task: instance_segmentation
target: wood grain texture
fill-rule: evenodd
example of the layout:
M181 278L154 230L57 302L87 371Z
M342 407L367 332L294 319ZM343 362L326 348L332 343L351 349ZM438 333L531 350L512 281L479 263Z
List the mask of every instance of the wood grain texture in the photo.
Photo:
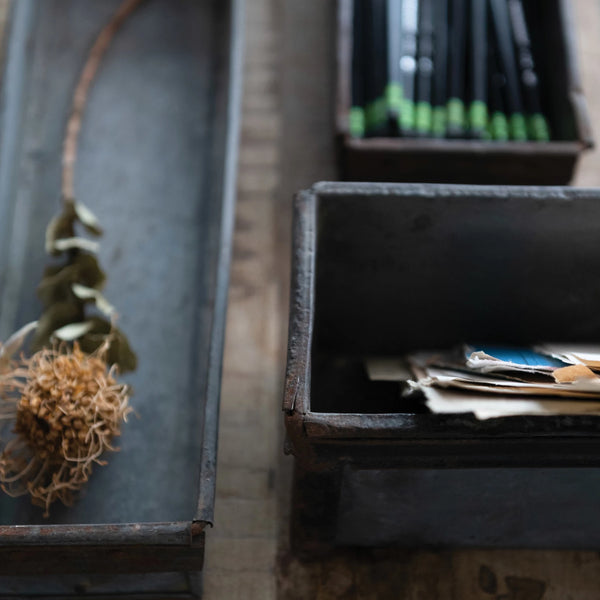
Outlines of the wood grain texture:
M336 178L331 89L333 79L332 2L283 0L249 0L245 65L244 128L240 151L238 211L225 360L218 476L217 525L208 537L205 573L205 598L274 598L277 579L277 596L284 600L374 599L445 600L590 600L597 597L600 560L595 552L466 551L437 553L388 550L342 551L320 563L301 563L291 556L287 543L292 459L282 456L281 381L286 334L292 194L318 180ZM598 87L600 5L594 0L577 0L576 11L584 85L594 123L600 123L600 93L594 94L590 86ZM600 152L592 151L582 160L576 182L581 185L600 185ZM264 521L266 512L279 521L276 528ZM244 511L237 526L233 521L235 511ZM244 522L246 518L255 520L255 528ZM229 524L220 526L221 515Z

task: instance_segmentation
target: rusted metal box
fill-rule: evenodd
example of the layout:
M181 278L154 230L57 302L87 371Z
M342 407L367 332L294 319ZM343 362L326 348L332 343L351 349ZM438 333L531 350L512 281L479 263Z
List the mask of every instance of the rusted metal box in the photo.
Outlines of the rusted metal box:
M536 25L540 31L540 43L544 44L543 59L538 65L546 109L553 135L553 141L544 143L534 142L485 142L470 140L398 138L374 138L354 139L349 134L349 114L351 101L352 22L353 0L338 0L336 129L338 137L340 166L343 179L354 181L380 181L520 185L564 185L571 181L580 153L593 146L593 136L576 58L576 34L571 13L570 0L535 0L540 18Z
M542 340L597 342L600 337L600 278L591 275L600 271L600 192L558 187L498 187L415 184L320 183L296 196L294 207L293 262L287 368L284 403L288 451L296 457L291 528L293 546L299 554L312 558L336 545L467 546L551 548L600 548L600 522L596 517L600 485L600 418L591 416L513 417L479 421L471 414L431 415L420 402L401 398L398 383L369 381L363 363L367 356L397 356L416 349L448 348L467 340L487 340L520 345Z
M76 196L96 213L106 232L101 242L100 262L108 274L106 294L120 311L120 323L138 354L138 371L124 379L135 388L132 403L139 418L131 418L118 441L121 451L107 456L108 466L98 467L74 507L52 506L49 520L25 498L0 497L0 597L199 597L206 527L213 521L219 395L233 218L239 106L241 91L242 1L151 0L142 4L117 34L102 63L90 93L82 127L75 177ZM59 207L62 140L75 84L95 37L121 4L120 0L20 0L12 4L2 78L0 128L0 340L41 313L34 291L48 260L44 251L44 229Z

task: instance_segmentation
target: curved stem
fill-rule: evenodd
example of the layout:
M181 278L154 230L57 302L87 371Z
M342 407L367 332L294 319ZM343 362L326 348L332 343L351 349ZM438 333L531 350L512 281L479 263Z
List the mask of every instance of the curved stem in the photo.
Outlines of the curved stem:
M62 178L61 191L63 204L72 204L74 200L74 168L77 155L78 140L84 111L89 91L104 55L116 33L130 15L144 0L124 0L120 6L99 34L91 49L76 86L73 95L70 115L67 123L63 145L62 164Z

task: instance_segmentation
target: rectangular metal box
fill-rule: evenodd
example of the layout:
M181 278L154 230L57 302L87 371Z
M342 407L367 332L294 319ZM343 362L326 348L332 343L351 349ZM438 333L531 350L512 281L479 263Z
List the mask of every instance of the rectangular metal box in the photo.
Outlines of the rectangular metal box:
M348 116L351 102L352 18L353 0L338 0L337 31L337 90L335 111L342 179L354 181L379 181L521 185L564 185L571 181L580 153L593 146L593 135L576 58L576 32L571 11L570 0L530 0L536 3L540 20L536 24L540 31L540 43L544 44L543 60L537 64L554 141L546 143L524 142L483 142L471 140L391 138L376 138L354 139L348 133Z
M90 481L73 507L53 505L49 520L26 498L0 497L0 597L196 597L200 594L206 528L213 522L219 396L233 219L240 97L243 19L241 1L152 0L141 4L116 35L96 75L83 119L75 178L76 197L93 210L104 228L99 259L108 276L106 295L119 311L120 323L138 354L138 370L124 379L134 387L132 404L136 412L117 441L122 451L107 456L108 466L96 468ZM120 0L19 0L12 4L2 77L0 124L0 340L41 313L34 291L49 260L44 251L44 228L59 208L62 142L73 90L93 41L120 4Z
M296 457L291 529L293 546L300 555L314 557L336 545L473 546L567 548L600 548L600 521L597 517L597 499L600 493L600 418L591 416L515 417L479 421L471 414L436 415L428 413L421 403L401 398L397 383L369 381L363 363L367 356L396 356L417 349L447 348L466 341L481 340L520 345L546 340L592 342L600 340L600 277L600 195L598 191L557 187L499 187L416 184L320 183L295 197L293 259L287 370L284 403L288 451Z

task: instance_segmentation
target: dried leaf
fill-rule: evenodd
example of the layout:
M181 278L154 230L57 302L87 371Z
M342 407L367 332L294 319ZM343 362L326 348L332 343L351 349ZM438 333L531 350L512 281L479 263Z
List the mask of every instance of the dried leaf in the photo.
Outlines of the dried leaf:
M102 289L106 279L106 275L101 269L95 256L88 254L81 253L76 255L73 259L71 265L77 269L77 282L88 287L98 289L98 290Z
M98 242L79 237L71 237L58 239L54 243L53 248L58 251L62 252L67 250L78 249L93 253L97 253L99 248Z
M71 286L73 282L77 280L78 270L70 264L63 267L54 274L49 276L45 275L38 286L37 291L38 296L46 308L59 302L64 302L72 300L72 293Z
M66 325L83 321L84 317L83 305L76 302L61 302L51 306L46 309L39 320L32 346L32 350L36 351L51 344L51 337L53 332Z
M55 247L57 240L65 238L72 238L74 235L74 226L76 215L72 206L68 205L62 213L52 218L46 229L45 242L45 249L48 254L56 255L60 251Z
M107 359L108 364L117 364L121 372L125 372L135 370L137 366L137 358L131 347L125 334L119 329L111 325L111 323L99 317L93 317L90 321L94 323L90 331L79 339L80 346L83 351L89 353L94 352L106 339L110 334L111 342L108 350Z
M8 366L12 358L22 347L27 337L38 325L38 321L33 321L24 326L10 336L4 345L0 345L0 373L2 373Z
M68 324L54 331L52 335L63 341L73 341L81 337L90 331L93 327L93 323L89 321L84 322Z
M79 220L89 232L95 235L101 235L103 233L97 218L87 206L80 202L74 202L74 209Z
M90 288L102 289L106 276L99 266L96 258L92 255L85 253L78 253L70 263L57 266L50 266L45 269L43 277L37 289L38 296L46 308L54 303L74 300L74 295L71 287L75 282Z
M76 283L71 286L74 294L81 300L93 300L97 308L107 316L110 317L115 313L115 309L98 290Z

